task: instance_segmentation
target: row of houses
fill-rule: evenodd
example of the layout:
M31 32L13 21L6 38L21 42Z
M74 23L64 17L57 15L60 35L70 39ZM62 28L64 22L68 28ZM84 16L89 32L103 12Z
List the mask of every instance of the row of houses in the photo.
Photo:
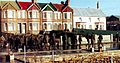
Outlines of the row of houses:
M31 33L35 34L39 33L40 30L48 30L46 31L55 30L63 30L67 29L71 31L74 28L89 29L106 30L106 20L105 15L100 9L82 8L74 8L70 7L70 0L66 0L65 2L61 2L60 4L56 3L39 3L34 0L30 1L32 2L27 2L9 1L0 1L0 30L1 32L12 33Z

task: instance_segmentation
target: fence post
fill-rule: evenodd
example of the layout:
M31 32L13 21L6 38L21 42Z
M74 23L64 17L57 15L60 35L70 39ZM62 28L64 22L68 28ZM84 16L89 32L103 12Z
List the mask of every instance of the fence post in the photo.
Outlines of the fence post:
M53 63L54 63L54 50L52 50L52 59Z
M61 40L63 40L62 37L64 36L60 36L60 49L62 50L63 41Z
M112 44L111 43L111 48L114 48L113 44L114 46L113 39L113 34L111 34L110 37Z

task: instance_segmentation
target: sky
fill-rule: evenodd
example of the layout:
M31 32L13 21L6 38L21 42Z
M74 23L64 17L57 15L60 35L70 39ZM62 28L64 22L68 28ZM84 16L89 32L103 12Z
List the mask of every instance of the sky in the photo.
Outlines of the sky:
M99 1L99 5L101 10L107 15L105 16L115 15L119 15L120 17L120 5L119 7L120 3L120 0L70 0L70 6L76 8L96 8L97 2L98 1ZM50 3L48 2L56 3L60 3L62 1L67 1L65 0L37 0L38 2L45 3ZM32 0L16 0L18 1L22 1L29 2ZM16 1L14 0L1 0L4 1Z

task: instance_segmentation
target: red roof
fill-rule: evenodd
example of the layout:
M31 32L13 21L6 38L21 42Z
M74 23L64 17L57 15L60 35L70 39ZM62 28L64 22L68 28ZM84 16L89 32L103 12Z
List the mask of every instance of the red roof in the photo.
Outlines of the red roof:
M61 11L64 12L73 12L73 9L68 6L67 6Z
M56 9L61 12L62 11L62 7L65 5L61 4L52 4L56 7L54 8L58 8Z
M72 12L74 10L68 6L66 6L65 8L63 4L52 4L56 7L54 8L57 8L58 11L63 12ZM64 7L64 9L62 8Z
M39 10L39 8L34 5L33 5L28 9L31 10Z
M28 9L31 4L32 6L32 2L18 2L22 10L27 10Z

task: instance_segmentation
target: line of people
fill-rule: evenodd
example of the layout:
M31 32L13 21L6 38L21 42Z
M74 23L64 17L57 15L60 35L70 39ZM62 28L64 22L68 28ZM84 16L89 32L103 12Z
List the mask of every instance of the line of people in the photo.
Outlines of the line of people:
M17 52L19 48L22 48L22 52L24 50L24 46L26 46L26 50L29 51L27 50L34 51L38 51L47 50L60 49L62 48L63 50L72 49L77 49L77 47L78 45L80 50L81 49L82 35L79 35L79 37L77 41L77 36L73 33L67 34L69 33L63 33L63 34L59 36L54 33L49 33L51 34L40 34L36 35L30 34L17 35L11 34L5 34L1 36L0 41L0 48L1 48L5 49L7 44L8 45L9 45L10 50L15 51ZM94 34L87 34L86 37L88 44L88 45L87 49L91 48L90 47L91 44L93 48L94 46L95 38ZM102 43L102 39L103 39L102 35L99 35L98 39L99 39L98 43L98 47L100 47L100 45L104 45ZM61 41L60 36L62 36L62 42L63 42L61 45ZM79 44L76 42L79 41ZM57 38L55 37L58 36Z
M0 51L2 51L6 49L6 45L9 45L10 50L15 51L17 52L19 48L22 48L22 52L24 50L24 46L26 46L26 50L34 51L39 50L39 51L42 50L50 50L50 48L53 49L53 46L54 48L56 44L59 44L57 43L59 42L55 41L55 37L52 35L43 34L45 35L38 34L38 35L29 34L19 35L9 34L5 34L1 36L0 39L0 46L1 50ZM51 47L47 47L50 46L51 46Z

